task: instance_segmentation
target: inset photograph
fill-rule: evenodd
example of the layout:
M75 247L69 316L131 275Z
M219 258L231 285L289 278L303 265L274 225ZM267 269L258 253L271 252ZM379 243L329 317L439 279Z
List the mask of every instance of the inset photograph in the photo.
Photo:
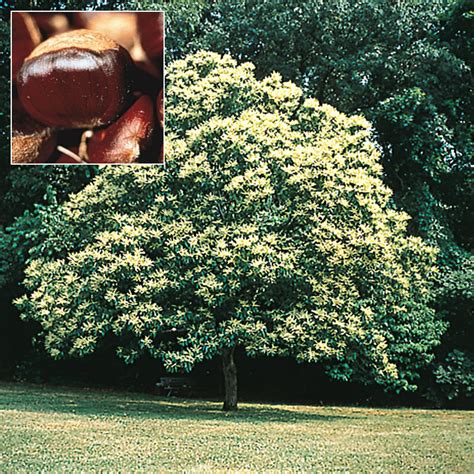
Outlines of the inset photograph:
M164 12L70 11L14 11L11 15L11 164L164 164Z

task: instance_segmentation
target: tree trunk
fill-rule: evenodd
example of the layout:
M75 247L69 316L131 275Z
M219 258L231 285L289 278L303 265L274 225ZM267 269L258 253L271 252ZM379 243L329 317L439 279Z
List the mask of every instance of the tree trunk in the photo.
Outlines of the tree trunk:
M225 387L224 403L223 410L228 411L237 410L237 369L234 360L234 347L230 348L224 348L222 355L223 372L224 376L224 389Z

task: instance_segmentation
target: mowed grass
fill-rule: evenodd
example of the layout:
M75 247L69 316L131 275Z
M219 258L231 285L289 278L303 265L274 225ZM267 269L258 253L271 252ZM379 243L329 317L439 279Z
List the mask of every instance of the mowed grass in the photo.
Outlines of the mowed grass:
M456 411L278 405L243 403L238 413L223 413L218 402L176 399L124 393L0 383L0 472L78 471L163 472L267 471L372 472L474 472L473 437L474 412Z

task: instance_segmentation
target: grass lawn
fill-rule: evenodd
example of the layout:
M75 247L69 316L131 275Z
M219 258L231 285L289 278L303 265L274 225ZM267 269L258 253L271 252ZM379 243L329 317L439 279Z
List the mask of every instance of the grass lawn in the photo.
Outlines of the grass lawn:
M209 472L228 470L240 470L388 472L474 472L473 433L474 412L402 409L378 409L347 407L323 407L243 403L238 413L223 413L218 402L176 399L124 393L0 383L0 472L83 471Z

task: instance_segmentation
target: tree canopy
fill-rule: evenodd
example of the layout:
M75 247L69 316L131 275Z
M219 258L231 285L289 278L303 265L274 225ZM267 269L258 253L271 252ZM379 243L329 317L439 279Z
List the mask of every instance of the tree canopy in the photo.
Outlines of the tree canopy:
M190 371L195 364L241 347L250 355L287 355L306 362L326 361L329 373L336 378L374 380L401 389L412 388L420 367L429 360L443 326L429 305L430 286L435 276L435 250L406 232L408 216L394 208L389 189L383 184L379 153L373 141L370 124L360 116L347 116L313 99L302 99L302 90L275 74L258 81L251 63L239 64L228 56L201 52L173 63L167 71L167 169L115 167L103 171L92 183L57 210L54 219L44 221L45 240L35 247L26 274L27 294L16 302L25 316L42 324L45 346L52 356L86 355L107 337L116 341L118 355L131 362L145 351L160 359L169 371Z

